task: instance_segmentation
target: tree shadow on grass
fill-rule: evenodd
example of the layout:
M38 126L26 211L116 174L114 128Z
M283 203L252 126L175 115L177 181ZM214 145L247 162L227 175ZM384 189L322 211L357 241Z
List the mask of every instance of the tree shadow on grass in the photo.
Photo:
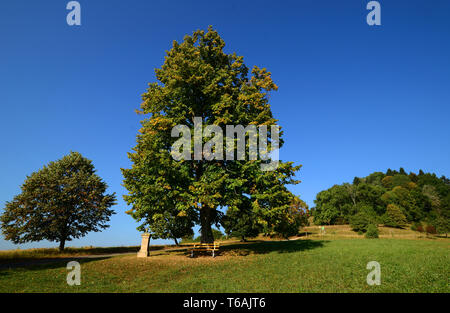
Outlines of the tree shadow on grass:
M280 241L259 241L259 240L233 244L220 246L219 253L216 255L243 256L258 254L265 254L274 252L281 253L290 253L309 250L322 247L329 241L323 240L314 240L302 239L304 240ZM195 255L211 255L211 252L205 253L197 253L196 251ZM190 256L190 252L188 249L189 254Z
M97 257L72 257L56 258L34 259L30 259L12 263L6 264L0 264L0 276L8 275L8 270L14 269L37 270L42 270L53 269L57 268L66 267L70 261L75 261L79 262L81 266L86 263L94 261L98 261L108 259L114 256L101 256Z
M282 253L289 253L302 251L309 250L322 247L326 241L322 240L296 240L294 241L255 241L244 243L238 244L234 244L221 247L220 250L225 254L232 251L236 252L240 255L259 254L265 254L273 252Z

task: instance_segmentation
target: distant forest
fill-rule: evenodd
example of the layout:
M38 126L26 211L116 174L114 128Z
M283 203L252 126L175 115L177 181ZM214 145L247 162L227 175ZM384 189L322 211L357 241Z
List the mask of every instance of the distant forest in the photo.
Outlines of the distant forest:
M450 209L450 180L444 176L440 178L433 173L424 173L421 169L418 174L412 172L408 173L401 167L399 171L389 169L385 172L375 172L364 178L355 177L352 183L346 183L334 186L317 194L315 201L315 207L311 209L314 221L316 225L350 224L356 219L364 219L371 223L378 224L385 224L386 226L401 227L411 224L421 227L422 223L431 225L440 233L449 233Z

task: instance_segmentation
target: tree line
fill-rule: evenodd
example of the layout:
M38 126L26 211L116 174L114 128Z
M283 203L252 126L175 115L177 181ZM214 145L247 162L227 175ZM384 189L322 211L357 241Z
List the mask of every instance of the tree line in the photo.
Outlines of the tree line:
M412 172L408 173L401 167L398 171L389 169L385 172L375 172L363 178L355 177L352 183L346 183L335 185L328 189L318 193L314 201L315 207L311 209L314 223L321 225L351 224L356 231L364 231L370 223L381 224L392 227L402 227L412 223L412 228L420 230L423 225L431 226L439 233L448 233L450 228L450 180L444 176L439 177L433 173L426 173L421 170L417 173Z

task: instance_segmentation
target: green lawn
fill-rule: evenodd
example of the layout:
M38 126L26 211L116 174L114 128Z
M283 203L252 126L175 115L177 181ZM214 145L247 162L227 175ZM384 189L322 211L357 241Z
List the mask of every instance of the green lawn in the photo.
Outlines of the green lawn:
M185 251L154 251L151 257L142 259L132 255L118 256L96 260L80 260L81 268L81 286L67 286L66 277L68 271L65 267L68 262L0 270L0 292L449 292L449 240L355 239L338 239L336 240L303 240L276 242L253 242L245 244L231 244L224 246L222 254L215 258L208 256L189 258ZM381 265L381 286L369 286L366 282L366 277L369 272L366 268L368 261L378 261Z

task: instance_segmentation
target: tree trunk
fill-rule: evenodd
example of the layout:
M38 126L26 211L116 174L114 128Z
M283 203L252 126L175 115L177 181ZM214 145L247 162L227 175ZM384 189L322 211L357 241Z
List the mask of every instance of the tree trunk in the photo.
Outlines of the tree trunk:
M62 252L64 250L65 246L65 241L66 241L65 239L61 239L60 242L59 247L59 251Z
M241 242L246 242L245 236L241 236Z
M214 239L211 226L211 208L204 206L200 211L201 232L201 243L213 243Z
M173 238L176 245L177 247L179 244L176 238Z

